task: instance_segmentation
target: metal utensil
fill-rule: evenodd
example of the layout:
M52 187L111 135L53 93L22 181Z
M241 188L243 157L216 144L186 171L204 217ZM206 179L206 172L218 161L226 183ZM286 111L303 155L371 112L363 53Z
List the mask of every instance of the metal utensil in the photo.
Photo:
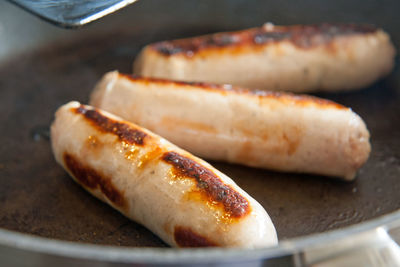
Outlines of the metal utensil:
M80 27L114 12L127 6L138 0L56 0L58 1L50 0L9 0L9 1L38 16L56 25L66 28L73 28Z

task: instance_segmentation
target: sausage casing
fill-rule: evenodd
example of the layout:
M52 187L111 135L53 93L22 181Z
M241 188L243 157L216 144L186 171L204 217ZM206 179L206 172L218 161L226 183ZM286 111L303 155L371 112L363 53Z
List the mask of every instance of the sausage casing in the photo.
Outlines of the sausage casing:
M149 77L153 77L184 81L210 82L221 84L231 84L237 86L254 89L291 91L292 92L333 91L350 90L366 87L378 79L386 75L392 70L394 63L395 50L387 33L370 25L340 24L333 24L278 26L267 23L262 27L233 32L218 33L191 38L154 43L145 47L137 58L134 64L134 74Z
M263 91L257 92L223 86L168 81L159 79L141 78L112 72L105 75L91 95L91 104L115 114L149 129L157 133L194 154L205 158L243 164L251 166L289 172L301 172L340 177L350 180L354 178L358 169L364 164L370 154L369 133L362 119L349 108L327 100L309 96Z
M261 247L277 244L277 239L275 229L268 215L262 206L234 183L230 178L220 172L204 161L194 156L147 130L110 114L75 102L71 102L59 108L51 128L51 137L53 152L58 163L62 165L75 180L93 195L107 203L131 219L145 226L170 245L182 247L217 246L240 247Z

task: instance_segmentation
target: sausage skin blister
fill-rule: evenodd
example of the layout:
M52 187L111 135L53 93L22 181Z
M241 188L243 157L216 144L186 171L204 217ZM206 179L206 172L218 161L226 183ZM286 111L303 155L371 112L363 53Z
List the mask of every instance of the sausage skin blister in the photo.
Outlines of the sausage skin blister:
M263 91L252 91L224 86L196 83L175 82L157 79L135 77L114 72L110 72L104 76L91 95L91 104L151 130L196 155L207 159L220 160L252 166L288 172L298 172L340 177L349 180L354 179L357 171L367 160L370 152L369 133L362 119L350 109L331 101L309 96Z
M365 87L387 74L392 70L394 63L395 50L387 33L370 25L335 24L278 26L268 23L262 27L233 32L218 33L191 38L160 42L148 45L142 51L134 63L134 74L147 77L153 77L184 81L194 81L233 85L252 89L277 90L296 92L333 91L351 90Z
M145 129L110 114L76 102L71 102L58 109L51 130L51 138L53 151L57 162L63 166L75 181L96 197L107 203L131 219L145 226L171 246L184 247L218 246L227 247L262 247L278 244L275 229L268 215L262 206L234 183L231 179L204 161L179 148L162 138Z

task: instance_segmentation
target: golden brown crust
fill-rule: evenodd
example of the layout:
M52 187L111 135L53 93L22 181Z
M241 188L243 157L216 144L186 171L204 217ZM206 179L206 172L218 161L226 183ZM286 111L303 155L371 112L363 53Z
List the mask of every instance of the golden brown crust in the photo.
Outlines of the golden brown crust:
M117 206L121 208L125 207L126 203L125 199L123 195L112 183L111 179L101 174L97 171L90 167L83 164L72 155L66 152L63 155L63 159L66 167L82 185L92 190L99 188L106 197L113 203Z
M321 24L284 26L262 27L255 28L234 32L218 33L191 38L160 42L150 45L150 49L165 56L180 54L188 57L192 57L197 54L209 50L213 50L221 48L231 48L234 50L245 47L252 46L256 47L286 41L290 42L296 46L303 49L308 49L316 46L330 43L335 37L342 36L346 36L362 34L368 34L376 32L377 28L371 25L363 24L332 24L325 23Z
M82 105L77 108L73 108L73 111L79 114L82 114L86 119L90 121L93 126L104 132L110 133L114 134L118 136L120 140L124 141L131 144L142 145L144 144L144 140L148 135L142 131L141 131L126 123L119 122L111 119L103 115L95 109L89 109Z
M225 213L223 217L228 218L240 218L246 216L250 211L250 205L248 200L230 186L226 184L216 175L210 170L202 166L195 161L187 157L181 155L175 152L168 152L163 155L162 160L173 166L173 176L178 178L183 177L187 177L195 179L198 191L191 192L195 194L199 193L212 203L218 203L222 205ZM194 198L189 196L190 199Z
M214 247L218 245L216 244L205 237L202 236L196 233L189 228L180 226L176 226L174 230L174 239L176 243L179 247Z

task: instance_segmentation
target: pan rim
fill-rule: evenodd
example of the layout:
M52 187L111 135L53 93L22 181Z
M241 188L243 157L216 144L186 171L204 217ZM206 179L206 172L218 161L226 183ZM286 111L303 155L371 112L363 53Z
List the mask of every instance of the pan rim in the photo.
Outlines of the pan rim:
M162 263L167 264L188 262L192 264L201 264L214 262L217 260L220 262L222 258L230 262L237 260L243 261L268 259L289 256L302 252L306 249L322 243L338 241L339 240L376 229L383 228L386 232L400 226L400 210L357 224L342 228L321 233L317 233L305 236L288 239L280 242L278 246L267 248L248 249L232 248L190 248L180 249L172 248L134 247L123 247L85 243L80 243L71 241L52 239L0 228L0 246L34 253L45 254L60 257L66 259L90 260L113 263Z

